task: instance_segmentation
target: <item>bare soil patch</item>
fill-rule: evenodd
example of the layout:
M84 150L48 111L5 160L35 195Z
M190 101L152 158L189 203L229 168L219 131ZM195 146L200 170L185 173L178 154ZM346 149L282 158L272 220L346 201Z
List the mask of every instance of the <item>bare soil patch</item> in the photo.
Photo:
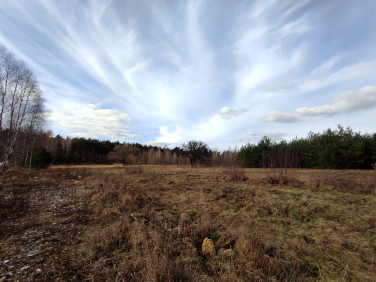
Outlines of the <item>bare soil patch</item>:
M72 248L79 243L77 236L90 222L90 213L85 207L83 203L77 196L82 187L69 173L34 173L30 175L24 171L12 170L1 175L0 197L1 201L0 208L1 213L0 234L0 279L7 280L49 280L59 278L74 277L76 271L71 267L72 255Z

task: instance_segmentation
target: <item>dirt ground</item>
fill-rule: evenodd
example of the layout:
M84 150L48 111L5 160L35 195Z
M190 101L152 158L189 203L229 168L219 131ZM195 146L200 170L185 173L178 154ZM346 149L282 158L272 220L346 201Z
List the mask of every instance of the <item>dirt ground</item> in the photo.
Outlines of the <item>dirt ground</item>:
M6 175L2 175L1 180L2 210L0 228L0 280L18 280L22 281L29 280L49 280L67 277L74 277L74 269L71 268L70 261L71 248L79 243L77 236L89 222L89 215L76 195L78 189L72 187L78 187L78 181L67 175L67 179L58 175L54 176L50 174L45 175L34 172L31 177L22 171L9 171Z

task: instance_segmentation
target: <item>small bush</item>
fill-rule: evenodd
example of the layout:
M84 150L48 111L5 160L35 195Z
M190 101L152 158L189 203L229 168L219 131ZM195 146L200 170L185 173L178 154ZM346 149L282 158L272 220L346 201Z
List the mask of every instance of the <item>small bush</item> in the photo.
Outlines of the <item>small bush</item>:
M219 178L225 181L233 182L240 181L246 181L250 179L245 175L244 171L238 168L234 168L232 169L223 171L223 172ZM218 176L217 179L218 181Z

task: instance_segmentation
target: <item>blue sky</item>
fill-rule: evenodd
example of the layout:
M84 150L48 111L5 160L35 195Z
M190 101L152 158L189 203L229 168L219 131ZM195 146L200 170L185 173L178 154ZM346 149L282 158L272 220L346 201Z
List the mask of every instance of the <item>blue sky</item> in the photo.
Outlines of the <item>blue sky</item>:
M56 134L73 137L77 136L172 146L194 139L205 141L213 148L223 149L256 142L265 135L277 141L306 135L310 131L319 132L341 124L363 133L375 133L376 99L376 0L332 0L259 1L215 0L209 1L135 0L131 1L21 0L16 1L0 0L0 43L25 62L35 73L45 94L49 128Z

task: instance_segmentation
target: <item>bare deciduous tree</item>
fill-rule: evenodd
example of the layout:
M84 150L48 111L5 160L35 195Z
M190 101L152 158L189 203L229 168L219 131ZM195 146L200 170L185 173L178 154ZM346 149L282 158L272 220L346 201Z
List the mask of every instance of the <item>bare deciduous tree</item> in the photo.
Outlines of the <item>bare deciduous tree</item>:
M13 54L7 51L5 47L0 46L0 134L1 132L0 144L4 153L4 161L3 170L7 169L11 161L17 142L20 132L31 133L40 128L44 119L44 101L42 92L32 72L26 67L24 63L15 59Z
M134 147L128 144L124 144L122 145L118 145L114 147L113 152L112 150L109 154L109 159L116 162L121 162L124 166L128 164L129 162L129 158L133 155L137 154L137 149Z

